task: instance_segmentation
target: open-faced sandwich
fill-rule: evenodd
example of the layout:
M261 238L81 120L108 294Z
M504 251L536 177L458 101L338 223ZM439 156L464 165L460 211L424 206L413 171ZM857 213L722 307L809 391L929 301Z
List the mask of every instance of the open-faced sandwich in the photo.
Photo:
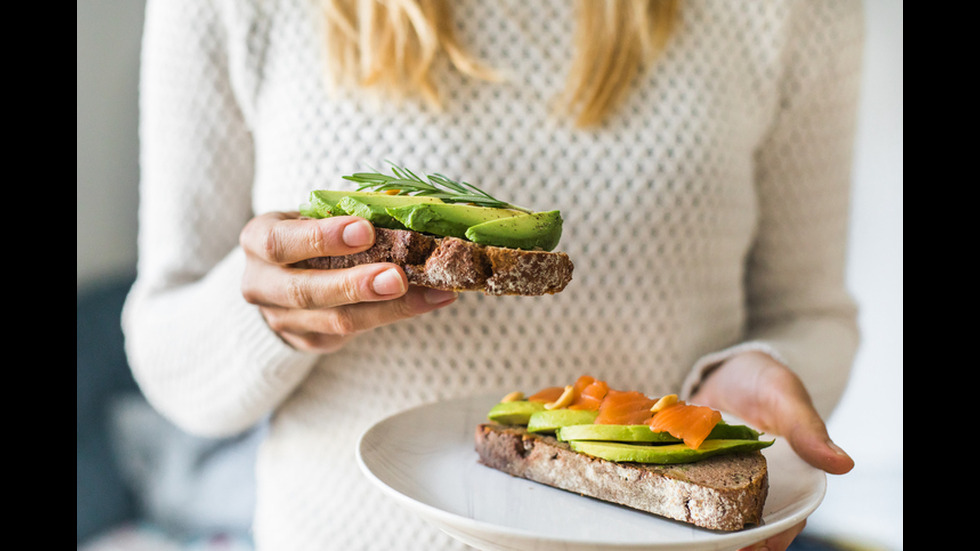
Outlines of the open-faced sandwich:
M774 442L760 439L760 433L748 426L726 423L719 411L678 400L675 394L652 399L640 392L610 389L607 383L584 374L571 385L545 388L527 397L517 391L505 397L488 412L488 421L476 427L476 449L481 463L512 475L576 493L710 529L732 531L761 523L768 487L767 462L760 451Z
M498 200L473 185L436 174L420 177L408 170L394 165L392 175L375 172L356 173L343 178L360 184L355 191L314 190L300 210L303 215L315 218L348 215L363 217L375 226L376 244L367 251L346 256L316 258L306 262L307 267L334 269L375 262L390 262L402 266L411 284L452 291L481 291L489 295L517 295L534 296L561 292L571 280L573 265L567 254L554 251L561 237L563 220L559 210L535 211Z

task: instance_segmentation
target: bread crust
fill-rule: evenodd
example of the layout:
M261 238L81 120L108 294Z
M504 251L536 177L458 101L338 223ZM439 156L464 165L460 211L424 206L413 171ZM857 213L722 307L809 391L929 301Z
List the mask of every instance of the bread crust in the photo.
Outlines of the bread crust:
M375 245L363 252L339 257L318 257L304 262L303 267L323 269L340 269L373 262L390 262L402 266L411 284L450 291L480 291L489 295L509 295L534 296L561 292L571 280L574 266L567 254L561 252L533 251L481 245L453 237L437 237L413 231L376 228Z
M765 457L759 452L743 453L712 457L693 463L674 465L656 465L611 462L572 451L568 445L551 436L529 433L522 427L511 427L487 422L476 427L475 443L480 463L509 474L586 496L621 505L712 530L733 531L761 523L764 504L768 493L768 475Z

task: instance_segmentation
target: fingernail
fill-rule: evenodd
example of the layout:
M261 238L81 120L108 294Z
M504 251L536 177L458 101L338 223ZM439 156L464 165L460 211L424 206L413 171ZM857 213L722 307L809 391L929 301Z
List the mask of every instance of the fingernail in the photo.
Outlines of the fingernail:
M350 247L360 247L371 244L374 238L374 231L372 225L366 221L362 220L358 220L348 224L343 230L342 237L345 244Z
M844 457L849 457L849 455L841 448L832 441L827 439L827 445L833 452L839 456Z
M404 281L399 272L395 268L391 268L375 276L373 283L373 289L380 295L393 295L405 293L406 287Z
M457 297L457 293L452 291L447 291L435 289L427 289L424 294L425 301L431 305L440 304L451 301Z

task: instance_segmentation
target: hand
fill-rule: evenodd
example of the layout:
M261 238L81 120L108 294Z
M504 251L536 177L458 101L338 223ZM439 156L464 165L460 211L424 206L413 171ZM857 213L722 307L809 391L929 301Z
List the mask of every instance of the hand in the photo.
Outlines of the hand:
M327 353L339 350L358 333L435 310L454 302L456 293L410 286L403 270L397 265L386 263L367 264L339 270L297 269L294 264L314 257L347 255L368 249L374 243L374 227L364 219L346 216L321 219L305 219L294 213L275 212L254 217L240 233L240 244L247 256L241 291L247 301L258 306L270 328L287 343L298 350Z
M803 460L815 467L832 474L843 474L853 469L854 461L830 440L825 424L813 406L811 399L802 382L793 372L762 352L748 352L734 356L713 370L691 398L691 402L710 406L733 414L765 432L783 437ZM805 521L788 530L746 549L767 549L771 551L784 551L805 526Z

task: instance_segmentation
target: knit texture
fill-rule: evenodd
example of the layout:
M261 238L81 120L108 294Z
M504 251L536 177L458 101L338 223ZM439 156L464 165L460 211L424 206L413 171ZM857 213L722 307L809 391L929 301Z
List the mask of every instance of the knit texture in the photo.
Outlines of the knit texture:
M850 173L862 36L861 8L854 2L683 2L681 26L658 63L639 77L623 106L599 129L579 130L555 107L572 57L573 3L566 0L462 0L454 3L460 38L476 55L508 76L506 82L490 84L460 76L443 61L438 78L446 103L440 112L413 100L395 104L325 86L321 13L304 0L149 0L145 33L141 102L142 168L138 278L123 312L128 355L143 392L160 411L189 432L216 436L236 433L271 415L270 432L259 457L255 537L261 550L451 549L459 545L387 499L358 472L354 451L358 436L380 418L421 403L494 390L525 390L569 383L582 373L652 395L691 390L701 373L737 349L765 350L801 375L821 412L828 415L843 390L858 339L854 306L844 284ZM492 194L538 210L561 209L566 227L559 247L575 261L574 279L562 294L540 297L489 297L468 293L447 309L360 335L340 352L319 358L286 347L240 294L244 259L237 235L251 215L274 210L295 210L314 188L352 189L340 176L384 164L387 159L420 172L439 172L475 183Z

